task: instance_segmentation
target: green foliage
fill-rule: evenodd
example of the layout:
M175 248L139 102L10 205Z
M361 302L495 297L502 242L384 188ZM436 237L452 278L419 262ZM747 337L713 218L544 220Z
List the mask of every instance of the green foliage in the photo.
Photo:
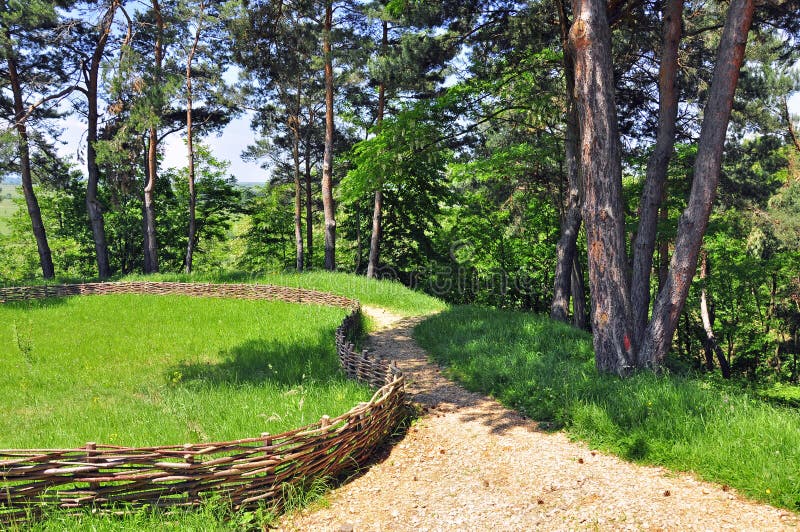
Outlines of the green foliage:
M237 267L242 270L257 272L280 271L290 268L295 264L293 197L293 186L289 185L267 185L252 190L245 209L249 214L242 237L244 244L244 252L238 259Z
M800 485L794 464L800 459L800 414L794 409L773 407L744 392L722 387L692 376L640 374L628 379L596 375L589 335L540 316L472 307L457 307L429 319L416 327L415 336L437 361L448 366L448 374L470 389L493 395L503 403L548 426L562 426L574 437L588 441L592 446L619 454L630 460L661 465L681 471L693 471L705 479L727 484L754 498L794 510L800 506Z
M443 204L450 199L444 170L452 154L440 143L444 128L437 113L441 108L434 102L423 102L400 112L397 116L386 119L372 138L356 143L349 157L351 168L339 187L343 203L351 206L359 202L369 204L376 189L382 189L384 201L382 226L383 240L392 244L383 246L382 261L384 266L397 272L402 278L432 255L432 232L438 224L437 217ZM364 218L365 222L372 221L370 216Z
M0 306L0 388L3 392L4 415L0 420L0 447L74 447L89 441L126 445L174 444L242 438L263 432L277 433L316 421L323 415L338 415L371 395L370 389L347 379L340 370L332 337L344 314L341 309L273 302L180 297L123 295L48 300Z

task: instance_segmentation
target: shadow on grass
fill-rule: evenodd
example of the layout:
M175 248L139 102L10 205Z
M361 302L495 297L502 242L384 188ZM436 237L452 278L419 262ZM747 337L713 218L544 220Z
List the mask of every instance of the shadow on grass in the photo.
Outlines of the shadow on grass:
M532 419L565 428L570 434L628 459L694 471L708 479L730 484L755 497L796 510L800 507L800 478L795 464L800 463L800 414L794 409L773 407L743 391L719 387L695 375L641 373L626 379L596 374L590 335L542 316L473 307L456 307L422 322L414 334L435 360L448 368L444 371L468 389L496 397L500 402Z
M195 383L202 383L214 385L231 384L237 385L269 382L281 385L294 386L310 379L321 383L344 378L330 340L331 333L320 334L314 340L301 343L303 344L263 340L250 340L220 353L221 361L216 363L184 361L167 369L164 375L166 381L172 385Z

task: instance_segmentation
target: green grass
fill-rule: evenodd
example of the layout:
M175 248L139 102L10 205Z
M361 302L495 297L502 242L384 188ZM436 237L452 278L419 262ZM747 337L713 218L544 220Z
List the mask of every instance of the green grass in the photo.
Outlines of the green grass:
M445 309L447 305L440 300L423 293L411 290L398 282L394 282L368 279L364 276L337 272L314 271L305 273L251 275L243 273L222 272L216 275L207 275L160 274L148 276L128 276L120 280L137 280L199 282L246 282L272 284L324 291L356 299L363 304L382 307L404 316L431 314Z
M781 383L776 383L769 387L759 391L759 395L766 400L779 404L795 407L800 407L800 386Z
M146 507L135 509L119 507L118 511L103 513L96 512L91 508L84 508L74 511L48 508L38 519L27 519L7 525L3 530L11 532L61 532L67 530L73 532L112 532L131 531L218 532L234 530L272 530L277 524L278 515L268 507L262 506L252 509L234 511L223 499L213 496L203 500L199 507L189 509L179 508L160 508ZM284 490L284 513L290 513L311 507L323 507L327 505L325 495L330 489L328 479L318 478L301 488L293 487Z
M11 216L20 208L14 203L13 199L19 195L19 185L0 184L0 234L5 235L10 234L10 227L9 223Z
M0 305L0 448L81 446L88 441L134 446L224 440L255 436L263 432L277 433L319 420L322 415L338 415L371 396L372 391L345 378L338 365L332 334L345 314L342 309L277 302L167 296L116 295L66 298Z
M794 510L800 509L800 413L795 409L770 405L751 394L719 387L696 377L643 373L627 379L596 375L590 336L566 325L535 315L470 307L456 307L426 320L416 328L415 336L437 361L447 365L449 374L472 390L489 394L536 420L547 422L544 426L564 427L572 437L588 441L591 445L638 462L656 464L683 471L691 471L708 480L730 485L751 497Z

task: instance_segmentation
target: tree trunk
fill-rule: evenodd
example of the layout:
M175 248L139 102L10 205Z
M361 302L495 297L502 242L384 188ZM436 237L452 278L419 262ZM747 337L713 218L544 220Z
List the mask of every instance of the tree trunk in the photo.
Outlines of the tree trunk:
M306 144L305 165L305 184L306 206L306 248L305 252L306 258L306 269L313 268L313 203L312 184L311 161L310 143L307 138Z
M659 252L658 277L658 287L657 294L665 284L669 266L669 247L670 243L669 239L664 236L659 240L658 254ZM663 193L660 209L659 219L662 224L667 224L669 217L669 211L666 202L666 185L663 190L664 194Z
M705 333L704 346L707 352L710 351L715 354L719 363L722 374L725 379L729 379L731 376L730 366L715 337L713 330L713 318L710 314L708 309L707 280L710 268L706 253L702 253L700 278L702 283L700 303L701 317Z
M575 92L578 105L581 139L580 166L584 187L583 218L586 225L590 289L592 305L591 316L596 365L599 371L625 375L629 373L634 359L632 345L632 318L626 269L626 254L621 175L621 151L615 106L610 33L606 16L606 3L601 0L573 0L573 11L575 19L568 36L575 55Z
M663 47L659 75L659 115L656 142L648 162L645 182L639 206L639 222L635 240L631 289L631 301L634 323L634 346L641 345L647 325L650 302L650 283L656 240L659 208L663 199L668 168L674 148L678 102L677 76L678 72L678 54L681 37L683 0L667 0L664 10Z
M186 76L187 104L187 141L188 165L189 211L187 249L184 264L184 272L191 275L196 237L196 201L197 197L195 187L195 155L193 145L193 103L192 80L192 64L198 45L202 24L205 4L201 2L199 6L198 22L192 46L187 57Z
M585 304L585 290L584 275L581 266L579 254L575 252L571 276L571 292L573 308L573 325L578 328L584 330L588 330L587 315Z
M93 236L98 270L98 276L102 279L106 279L111 275L102 206L98 198L98 188L100 173L96 158L97 157L95 145L98 140L98 93L99 69L119 2L115 1L111 4L104 17L100 36L89 64L88 69L84 71L88 112L87 117L87 184L86 205Z
M301 79L298 73L298 79L296 101L296 105L294 113L290 118L290 128L293 134L292 142L292 146L294 170L294 221L296 253L296 270L302 273L304 264L304 255L302 225L302 192L300 174L300 157L299 153L300 135L300 119Z
M369 255L367 273L367 278L375 278L377 274L377 270L379 263L379 249L381 238L381 225L383 202L383 180L379 177L375 192ZM385 94L386 84L382 80L379 85L376 125L379 130L383 120L385 109ZM381 53L385 56L388 46L388 23L385 19L382 23Z
M559 0L558 4L562 41L565 52L563 58L566 87L566 115L565 154L568 188L567 210L562 222L561 235L557 245L557 260L554 278L554 291L550 315L554 319L567 322L569 318L569 304L574 265L576 258L576 243L582 221L581 212L580 170L579 165L579 149L580 135L575 97L575 61L568 46L569 34L569 23L566 13L566 0Z
M144 207L145 221L144 225L145 273L155 273L159 271L158 256L158 248L156 234L156 219L154 195L158 169L158 126L152 125L149 130L148 152L147 156L148 178L144 191ZM158 0L151 0L156 20L156 35L154 47L154 85L159 92L160 76L163 60L163 37L164 23ZM156 103L156 108L152 109L153 114L160 112L160 102Z
M743 62L745 47L754 9L753 0L732 0L723 31L701 130L694 170L694 177L688 204L679 221L677 235L666 282L655 302L651 321L647 328L638 359L640 364L652 367L660 365L667 353L697 265L698 254L715 198L727 128L740 69Z
M325 19L323 33L323 45L326 113L325 118L325 135L322 180L322 195L325 227L324 240L325 251L324 262L326 270L332 271L336 269L335 252L336 225L335 218L335 207L332 192L332 176L334 129L334 110L333 106L334 92L331 42L332 18L333 11L332 0L327 0L326 5Z
M17 146L19 159L22 188L36 243L44 279L53 279L55 275L51 252L48 242L37 198L33 188L31 169L29 140L27 131L24 102L22 94L22 83L19 77L16 60L12 50L7 46L6 51L9 79L13 95L13 102L15 117L15 126L18 137Z

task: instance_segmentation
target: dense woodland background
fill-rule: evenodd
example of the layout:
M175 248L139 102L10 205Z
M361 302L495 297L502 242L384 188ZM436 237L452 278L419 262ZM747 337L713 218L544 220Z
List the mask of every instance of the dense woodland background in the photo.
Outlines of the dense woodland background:
M587 234L581 223L581 197L593 163L614 159L586 152L591 94L602 92L588 82L574 20L600 5L602 25L609 26L612 110L619 139L608 144L619 156L618 168L602 171L621 186L620 211L623 284L645 286L644 312L667 280L681 215L689 200L714 69L727 46L722 34L730 4L717 1L486 2L197 0L101 1L0 0L0 172L5 178L0 205L0 279L7 284L54 278L106 278L141 272L262 272L327 268L395 279L452 301L544 312L597 332L598 315L591 316L590 272L604 268L587 249ZM797 1L772 0L756 6L739 75L731 116L716 127L727 133L716 192L695 275L679 313L670 356L658 363L759 381L796 382L800 379L800 143L787 101L800 88ZM202 142L243 112L252 115L253 138L244 156L261 163L270 177L265 186L243 186ZM60 129L66 116L87 124L80 168L57 154ZM652 260L642 278L634 249L640 241L643 204L653 212ZM161 162L167 136L186 138L187 167L166 169ZM646 188L650 176L661 170L664 190ZM667 107L672 94L675 120L670 133ZM627 334L617 342L632 351Z

